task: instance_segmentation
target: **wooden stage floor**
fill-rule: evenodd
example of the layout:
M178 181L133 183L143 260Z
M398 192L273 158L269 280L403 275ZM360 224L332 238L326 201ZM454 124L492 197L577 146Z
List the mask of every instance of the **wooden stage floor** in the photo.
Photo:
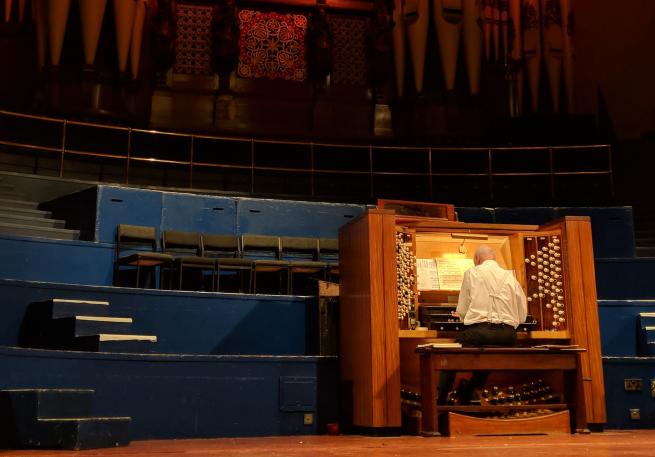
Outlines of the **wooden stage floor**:
M212 456L284 457L348 457L352 456L381 457L473 456L478 457L571 457L585 456L602 457L612 456L651 457L655 454L655 429L634 431L610 431L588 435L544 436L517 436L462 438L427 438L408 436L385 438L377 438L357 436L304 436L282 437L234 438L202 440L137 441L127 447L84 451L12 450L0 450L0 456L43 457L54 457L121 456L138 457L153 456L158 457L181 456L191 457Z

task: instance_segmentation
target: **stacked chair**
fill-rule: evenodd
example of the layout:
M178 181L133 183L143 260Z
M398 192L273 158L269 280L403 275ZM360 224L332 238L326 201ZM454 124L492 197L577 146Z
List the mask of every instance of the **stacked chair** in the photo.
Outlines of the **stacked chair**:
M133 287L142 287L141 269L147 269L149 273L144 287L156 287L154 276L155 269L159 266L159 282L161 286L161 278L164 268L170 265L173 261L173 256L157 251L157 240L155 227L137 226L120 224L117 229L116 252L114 266L114 285L123 287L122 272L126 269L135 270L137 276Z
M241 293L260 293L264 290L279 294L296 294L306 292L307 288L301 287L308 282L297 281L298 276L332 280L338 278L338 240L327 238L300 237L245 234L240 237L230 234L205 234L173 230L164 230L161 235L161 253L157 249L156 227L135 226L120 224L117 232L114 285L124 285L124 270L128 268L136 272L135 287L156 287L155 281L143 281L141 270L147 267L150 275L159 267L159 287L173 289L227 291L231 281L236 283L235 290Z
M327 263L319 260L319 241L317 238L295 237L280 237L281 247L281 254L283 258L289 257L288 270L288 288L290 295L295 292L293 285L294 274L319 275L322 279L326 279L327 275Z
M216 271L216 263L214 259L208 258L203 256L202 235L198 233L169 230L162 231L162 250L167 254L173 257L172 267L169 276L169 288L183 289L183 280L185 271L199 273L201 278L200 283L200 287L190 288L197 290L203 289L202 285L205 271L211 272L211 283L210 290L214 291L214 286Z
M202 236L203 256L209 257L215 261L215 281L213 291L221 291L221 273L225 272L232 273L238 277L238 292L245 292L244 284L246 273L248 278L248 292L250 292L250 286L252 279L252 261L241 257L241 248L239 244L239 238L235 235L226 235L204 234Z
M260 235L252 235L244 234L242 237L242 254L244 258L252 258L251 286L250 289L251 293L257 293L257 279L259 273L272 274L277 274L278 284L277 293L289 293L289 262L281 259L282 248L281 247L280 238L276 236Z

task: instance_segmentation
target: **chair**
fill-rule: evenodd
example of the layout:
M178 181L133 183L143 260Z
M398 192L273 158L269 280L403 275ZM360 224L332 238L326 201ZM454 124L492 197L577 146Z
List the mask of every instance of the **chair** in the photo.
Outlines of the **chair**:
M169 230L165 230L162 234L162 249L165 253L173 256L173 268L170 275L169 286L172 290L173 280L173 275L176 274L176 288L182 291L184 271L186 269L191 269L197 271L202 276L205 271L210 271L212 276L211 281L211 288L213 289L215 270L215 263L213 259L208 259L201 256L202 251L201 236L199 233ZM203 286L191 288L193 290L201 290Z
M257 293L257 276L259 272L268 273L278 273L278 284L277 293L282 293L282 278L284 273L288 274L289 262L280 259L281 252L280 245L280 240L278 236L255 235L244 234L242 237L242 254L244 258L253 258L252 265L250 287L251 293ZM288 293L288 275L285 282L285 292Z
M157 240L155 227L127 225L128 224L119 224L117 230L114 271L114 285L121 286L121 267L125 266L134 267L136 270L136 280L135 287L139 287L141 271L143 267L149 268L151 274L156 267L160 267L160 287L161 281L162 271L164 267L170 265L173 260L172 256L161 252L157 252ZM146 281L147 287L150 281Z
M319 256L319 246L318 239L305 237L281 237L281 246L282 258L289 261L289 268L288 277L289 281L288 288L290 294L294 293L293 280L295 272L311 276L320 273L321 278L326 279L326 273L327 263L318 260Z
M244 292L244 273L248 272L249 278L249 287L253 261L241 258L241 250L239 244L239 238L235 235L227 235L203 234L201 238L202 246L202 253L203 257L214 259L216 272L213 287L213 291L221 291L221 271L235 272L239 279L239 292Z
M335 281L335 275L338 283L339 271L339 240L336 238L319 238L319 260L327 262L327 281Z

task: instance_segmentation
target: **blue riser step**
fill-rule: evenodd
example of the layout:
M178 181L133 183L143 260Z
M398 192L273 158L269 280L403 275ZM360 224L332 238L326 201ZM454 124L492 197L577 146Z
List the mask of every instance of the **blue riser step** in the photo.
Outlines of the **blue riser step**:
M642 326L640 322L640 315L649 315L655 313L655 300L598 300L598 306L601 342L601 349L603 356L615 356L636 357L640 355L640 342L642 338Z
M634 299L635 300L655 298L655 282L647 279L655 277L655 259L620 259L616 258L608 259L600 259L596 258L595 266L597 293L599 299L616 300Z
M21 444L26 447L35 447L58 448L66 450L79 450L127 446L130 441L130 425L131 419L127 417L95 417L91 418L71 419L56 419L38 420L32 436Z
M642 341L646 344L648 345L655 344L655 327L649 327L645 329L642 329L642 337L643 335Z
M146 354L155 352L156 344L156 338L153 340L134 338L135 339L119 340L106 339L115 335L104 335L97 335L78 337L72 344L71 349L80 351L130 353Z
M60 338L87 336L102 334L128 334L132 333L132 318L120 318L96 316L77 316L53 320L52 323L56 330L55 331Z
M92 413L94 391L90 389L13 389L1 391L0 395L6 396L15 414L23 420L30 418L34 419L69 418L89 417Z
M73 300L63 299L52 299L46 303L49 317L54 319L78 316L78 315L89 316L108 316L109 303L105 301Z
M655 313L640 313L638 317L639 334L638 355L646 357L655 356Z
M655 312L650 312L652 313L645 312L647 313L639 313L638 320L640 329L649 326L655 326Z
M92 417L92 399L95 391L88 389L9 389L0 391L0 417L2 425L0 432L0 446L10 448L51 448L75 450L114 447L129 445L131 417Z
M339 385L338 357L274 356L230 356L175 354L160 355L81 353L0 347L0 373L11 373L9 377L0 376L0 387L10 386L27 387L36 383L45 386L68 385L82 385L95 389L94 411L113 416L132 416L130 434L133 439L143 440L251 436L323 434L327 423L338 421L338 403L334 400ZM313 424L303 423L304 414L314 414Z

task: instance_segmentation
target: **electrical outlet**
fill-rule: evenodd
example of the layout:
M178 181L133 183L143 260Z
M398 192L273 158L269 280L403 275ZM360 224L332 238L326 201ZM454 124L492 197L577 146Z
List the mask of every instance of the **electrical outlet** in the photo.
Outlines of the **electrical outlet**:
M643 389L643 380L641 379L624 379L624 390L627 391L642 391Z
M632 420L640 420L640 409L631 409L629 411L631 421Z
M304 416L303 421L304 425L312 425L314 421L314 417L313 413L305 413Z

